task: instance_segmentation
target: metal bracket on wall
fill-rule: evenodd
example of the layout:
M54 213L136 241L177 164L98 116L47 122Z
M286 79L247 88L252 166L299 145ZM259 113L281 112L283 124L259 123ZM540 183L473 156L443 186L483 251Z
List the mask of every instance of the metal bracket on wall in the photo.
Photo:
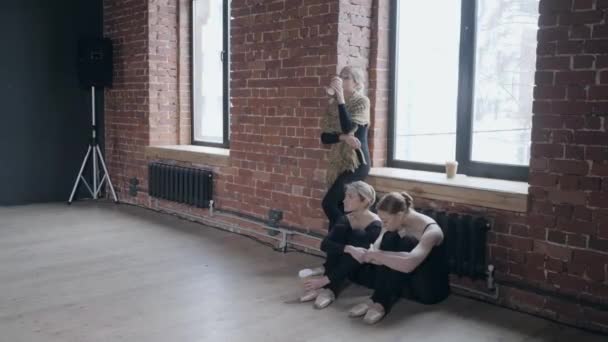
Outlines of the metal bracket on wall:
M270 209L268 212L268 224L270 227L277 228L279 227L279 222L282 220L283 216L283 211L276 209ZM278 231L274 229L269 229L267 233L271 236L275 236L279 234L279 231Z
M139 181L138 180L136 177L134 177L129 180L129 195L134 197L137 196L138 190Z

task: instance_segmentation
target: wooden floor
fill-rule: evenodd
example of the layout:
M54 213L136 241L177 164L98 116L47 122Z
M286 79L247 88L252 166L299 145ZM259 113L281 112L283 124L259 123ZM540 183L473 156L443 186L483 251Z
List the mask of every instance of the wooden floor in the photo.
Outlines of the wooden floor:
M345 316L349 306L364 298L368 290L351 286L330 308L319 311L306 304L289 303L299 292L299 284L295 276L301 266L320 264L321 259L298 253L281 254L247 238L135 207L102 203L80 202L73 205L51 204L0 208L0 341L13 342L28 341L372 341L593 341L607 341L602 337L523 314L455 296L440 305L428 307L405 301L400 301L388 318L372 328Z

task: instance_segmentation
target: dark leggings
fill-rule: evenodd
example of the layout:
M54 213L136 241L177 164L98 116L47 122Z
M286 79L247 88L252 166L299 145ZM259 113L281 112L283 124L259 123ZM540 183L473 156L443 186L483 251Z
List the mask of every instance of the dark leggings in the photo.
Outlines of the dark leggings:
M333 227L336 220L344 215L343 202L345 195L345 188L346 184L356 181L363 180L366 178L369 173L370 169L369 165L363 164L353 172L347 171L339 175L327 192L323 199L322 204L323 209L329 221L329 228Z
M358 271L363 267L368 267L368 265L359 263L349 254L343 252L341 253L328 253L324 264L325 270L325 275L330 279L330 283L324 287L333 291L337 296L346 279L353 278ZM332 241L346 245L358 247L368 248L371 242L365 231L354 229L340 225L336 225L331 232Z
M375 278L373 282L374 292L372 298L374 302L382 304L387 313L393 305L404 293L416 301L425 304L433 304L442 300L447 296L449 289L447 274L438 262L438 256L429 254L426 260L421 264L411 273L406 273L394 270L385 266L377 266L375 269ZM380 249L386 251L397 251L409 252L418 244L418 240L411 236L406 236L402 238L395 232L387 232L383 238ZM429 260L433 257L433 261Z

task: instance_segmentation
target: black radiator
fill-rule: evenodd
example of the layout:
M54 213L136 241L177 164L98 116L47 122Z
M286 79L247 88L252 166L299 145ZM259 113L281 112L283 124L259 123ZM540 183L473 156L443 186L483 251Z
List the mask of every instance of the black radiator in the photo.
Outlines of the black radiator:
M459 276L466 276L474 279L485 277L487 268L486 261L486 236L490 226L489 221L482 217L474 217L470 215L437 211L430 209L422 209L421 212L435 219L442 229L444 234L444 243L446 243L448 261L450 272Z
M183 203L203 208L209 208L213 192L213 175L211 171L193 168L189 168L173 165L158 163L149 163L148 191L150 196L176 202Z

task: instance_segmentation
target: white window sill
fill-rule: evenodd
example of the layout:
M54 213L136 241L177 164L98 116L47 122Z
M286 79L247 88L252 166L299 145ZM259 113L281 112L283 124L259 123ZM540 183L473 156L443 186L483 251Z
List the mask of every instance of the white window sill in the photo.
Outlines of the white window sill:
M145 156L149 159L159 159L172 160L212 166L229 166L230 149L203 146L187 145L167 145L165 146L147 146L145 149Z
M499 209L517 212L527 212L528 183L524 182L490 179L457 175L454 179L449 179L442 173L390 168L372 168L370 175L367 180L378 192L405 191L416 197L465 204L482 207Z

